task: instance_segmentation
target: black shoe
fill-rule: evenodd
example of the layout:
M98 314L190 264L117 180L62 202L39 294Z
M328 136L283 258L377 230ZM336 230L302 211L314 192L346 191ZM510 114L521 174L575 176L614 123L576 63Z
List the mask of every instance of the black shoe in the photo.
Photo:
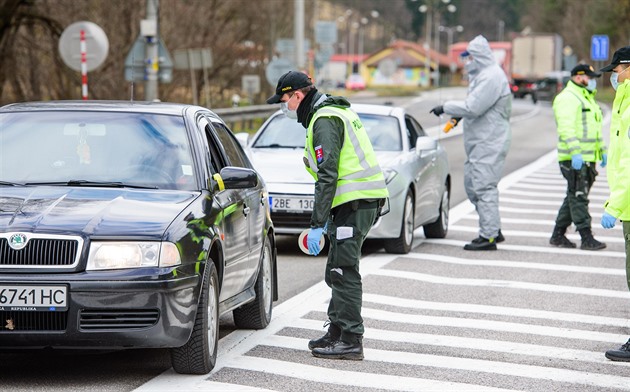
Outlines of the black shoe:
M351 344L338 340L325 347L321 348L314 348L312 351L312 355L319 358L337 359L358 360L363 360L364 357L363 352L363 346L360 339L357 343Z
M627 342L618 349L614 350L610 350L606 351L605 355L609 360L615 361L630 362L630 340Z
M592 233L590 228L587 228L579 230L582 240L581 244L580 249L585 250L600 250L606 248L606 244L598 241L593 237Z
M496 243L494 238L490 239L487 239L483 237L479 236L479 237L475 239L470 243L465 245L464 248L466 250L497 250Z
M328 332L323 336L317 339L313 339L309 341L308 346L309 350L312 350L316 348L323 348L328 346L334 342L334 341L339 340L341 334L341 330L335 325L327 321L324 325L324 327L328 326Z
M562 248L576 248L576 244L572 242L564 235L559 235L561 236L552 236L549 241L550 245L551 245Z
M496 243L500 243L506 240L502 234L501 229L500 231L499 229L498 234L495 240Z

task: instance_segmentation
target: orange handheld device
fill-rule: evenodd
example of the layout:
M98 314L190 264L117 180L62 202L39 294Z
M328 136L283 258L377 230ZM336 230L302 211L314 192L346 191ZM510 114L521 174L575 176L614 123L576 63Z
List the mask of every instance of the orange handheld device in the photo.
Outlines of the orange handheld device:
M461 119L462 118L453 117L446 123L443 129L443 133L447 133L458 124Z

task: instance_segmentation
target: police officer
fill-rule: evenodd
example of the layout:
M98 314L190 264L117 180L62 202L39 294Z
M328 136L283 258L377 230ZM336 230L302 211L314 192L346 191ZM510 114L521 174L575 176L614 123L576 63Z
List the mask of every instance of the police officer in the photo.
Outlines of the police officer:
M607 170L607 176L610 192L609 198L605 203L605 210L600 221L603 228L609 229L613 228L618 218L623 222L623 232L625 240L626 264L626 275L627 283L630 290L630 140L630 45L619 49L614 53L612 63L600 70L604 72L612 72L610 80L612 85L616 92L613 104L610 133L609 164ZM605 353L606 357L614 361L621 361L630 362L630 340L618 349L609 350Z
M573 249L577 246L565 236L567 228L574 223L581 237L581 250L597 250L605 248L606 244L598 241L593 237L591 229L591 217L588 210L588 195L597 175L596 162L601 161L601 166L605 168L607 161L606 147L602 139L602 112L595 100L596 78L602 75L594 71L592 66L580 63L571 70L571 78L566 87L556 97L552 103L558 132L558 158L561 172L567 182L566 195L557 215L555 226L549 242L554 246Z
M266 101L270 104L279 103L287 116L296 119L307 129L305 145L304 162L306 169L315 179L314 204L307 241L309 253L315 256L320 252L319 242L324 231L329 235L330 247L325 273L325 282L333 290L327 313L329 318L328 331L322 338L310 340L308 346L314 356L324 358L362 360L363 356L362 337L364 330L361 314L362 296L362 284L359 269L359 261L363 242L375 220L383 203L388 194L383 175L364 127L355 112L350 109L350 104L344 97L334 97L320 93L306 74L292 70L280 77L274 95Z

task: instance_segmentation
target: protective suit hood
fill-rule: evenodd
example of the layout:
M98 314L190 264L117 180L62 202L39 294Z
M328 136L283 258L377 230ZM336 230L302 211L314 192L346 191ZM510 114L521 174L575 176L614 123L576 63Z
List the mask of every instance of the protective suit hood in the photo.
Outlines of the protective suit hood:
M492 51L486 38L481 35L477 35L474 39L470 41L467 47L467 50L473 58L473 62L476 62L480 67L478 68L484 68L496 63Z

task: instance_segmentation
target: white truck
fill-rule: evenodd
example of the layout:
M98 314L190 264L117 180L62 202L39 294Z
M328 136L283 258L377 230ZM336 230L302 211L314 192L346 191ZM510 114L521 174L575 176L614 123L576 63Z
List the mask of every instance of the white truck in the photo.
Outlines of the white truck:
M512 59L511 64L512 68L511 72L512 78L512 92L516 98L522 98L529 93L536 102L536 85L551 73L562 69L562 56L563 40L561 36L557 34L545 33L536 33L515 37L512 41Z

